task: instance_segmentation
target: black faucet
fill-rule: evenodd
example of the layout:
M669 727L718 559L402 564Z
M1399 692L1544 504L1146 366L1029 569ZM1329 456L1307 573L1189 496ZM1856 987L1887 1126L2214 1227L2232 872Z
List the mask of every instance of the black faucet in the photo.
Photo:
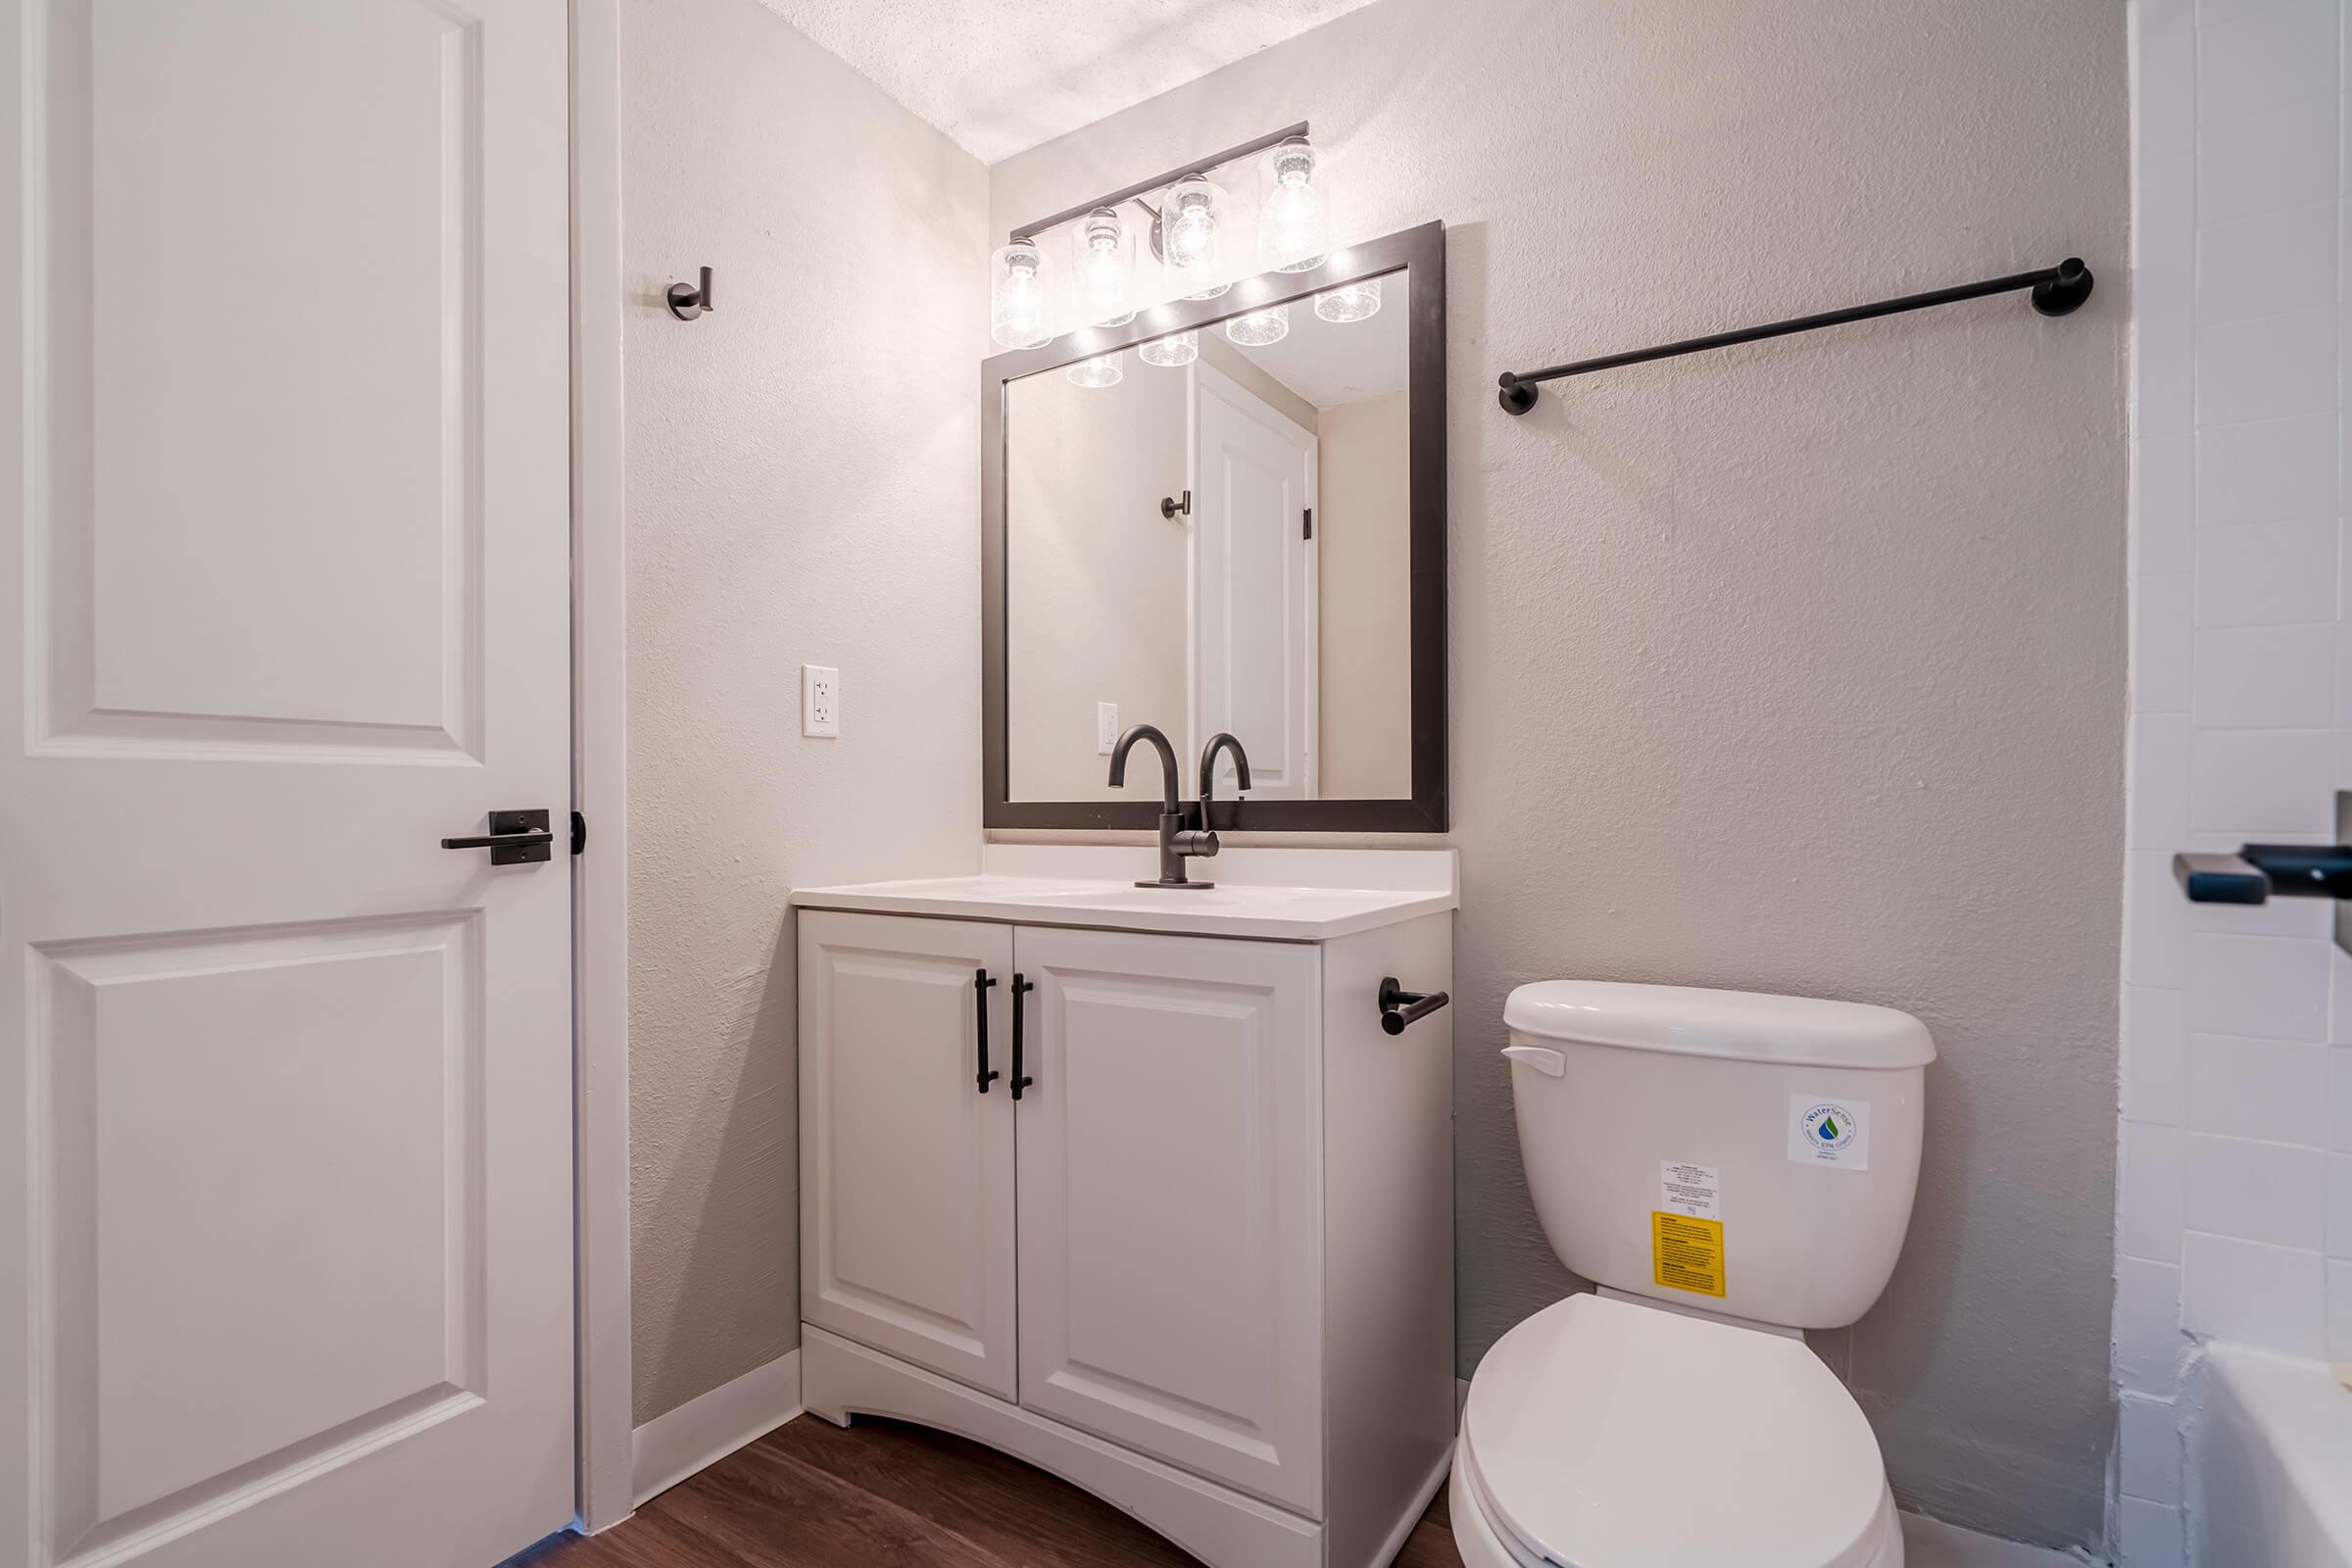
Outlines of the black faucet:
M1211 827L1214 764L1217 754L1222 749L1232 753L1237 774L1237 791L1248 791L1252 787L1250 765L1245 750L1237 737L1227 732L1219 732L1208 741L1201 755L1199 771L1199 801L1200 826L1205 829Z
M1163 733L1151 724L1138 724L1125 731L1116 742L1109 765L1108 784L1123 788L1127 758L1137 742L1147 741L1157 751L1163 768L1164 790L1158 832L1159 877L1155 880L1138 880L1137 887L1208 889L1213 883L1188 880L1184 862L1188 857L1214 857L1221 847L1214 831L1186 829L1175 753Z

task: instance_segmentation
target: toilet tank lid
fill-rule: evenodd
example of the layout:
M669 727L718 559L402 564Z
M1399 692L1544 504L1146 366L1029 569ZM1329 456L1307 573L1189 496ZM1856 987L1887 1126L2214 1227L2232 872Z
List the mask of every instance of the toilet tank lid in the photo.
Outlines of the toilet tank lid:
M1935 1058L1934 1041L1924 1024L1906 1012L1877 1005L1758 993L1610 982L1558 980L1523 985L1510 993L1504 1018L1510 1031L1560 1041L1781 1064L1887 1070L1924 1066Z

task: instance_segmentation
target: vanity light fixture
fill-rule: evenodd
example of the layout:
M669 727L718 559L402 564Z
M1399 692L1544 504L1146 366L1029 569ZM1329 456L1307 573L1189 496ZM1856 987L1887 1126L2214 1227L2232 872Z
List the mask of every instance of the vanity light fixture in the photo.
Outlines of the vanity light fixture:
M1226 206L1225 191L1202 173L1191 173L1176 182L1166 194L1158 218L1158 249L1170 273L1204 289L1215 283L1221 261L1221 237Z
M1282 270L1299 270L1323 263L1328 252L1328 181L1316 179L1316 153L1306 140L1309 125L1301 122L1013 229L991 263L992 339L1013 350L1040 347L1053 339L1054 326L1122 328L1133 321L1138 300L1136 253L1146 235L1171 294L1195 301L1218 298L1233 287L1225 247L1229 195L1212 173L1272 151L1264 166L1268 189L1260 247L1279 247ZM1055 256L1066 243L1070 282L1064 294L1040 236L1072 225L1071 238L1055 241ZM1149 222L1125 210L1130 204L1149 217Z
M1003 347L1017 349L1040 347L1051 339L1047 324L1049 283L1047 259L1033 239L1017 238L997 251L992 260L991 317L993 340Z
M1328 182L1316 179L1318 156L1303 135L1278 142L1262 159L1261 180L1265 193L1258 228L1260 264L1267 269L1284 271L1300 271L1322 265L1329 253Z
M1240 346L1266 346L1282 340L1289 332L1289 308L1287 304L1275 304L1240 316L1225 323L1226 334L1231 341Z
M1107 327L1122 326L1133 320L1134 235L1115 208L1102 206L1088 215L1079 232L1079 255L1076 277L1081 318L1094 325Z
M1078 362L1070 366L1065 372L1068 380L1077 385L1089 388L1104 388L1118 384L1123 376L1123 356L1117 350Z
M1326 322L1344 323L1361 321L1379 314L1382 302L1381 279L1374 276L1316 295L1313 306L1315 315Z
M1179 368L1192 363L1199 358L1198 331L1185 330L1142 343L1137 350L1139 358L1148 365L1164 368Z

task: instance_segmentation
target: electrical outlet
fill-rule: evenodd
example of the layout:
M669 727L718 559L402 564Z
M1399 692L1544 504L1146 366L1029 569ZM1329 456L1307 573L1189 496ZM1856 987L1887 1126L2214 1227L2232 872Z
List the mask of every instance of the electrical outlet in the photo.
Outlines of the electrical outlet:
M1118 711L1116 703L1098 703L1098 755L1108 756L1113 752L1119 732Z
M802 733L807 737L836 738L840 735L841 708L841 687L839 670L831 667L804 664L802 668Z

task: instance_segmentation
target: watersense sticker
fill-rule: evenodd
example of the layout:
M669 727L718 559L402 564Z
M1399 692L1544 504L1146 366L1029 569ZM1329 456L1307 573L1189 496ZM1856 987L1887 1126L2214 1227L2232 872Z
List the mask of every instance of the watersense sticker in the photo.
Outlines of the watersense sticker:
M1790 1097L1790 1120L1788 1158L1797 1162L1860 1170L1868 1170L1870 1103L1862 1101L1797 1094Z
M1720 1220L1721 1175L1718 1167L1665 1160L1661 1168L1661 1188L1658 1210L1690 1217Z

